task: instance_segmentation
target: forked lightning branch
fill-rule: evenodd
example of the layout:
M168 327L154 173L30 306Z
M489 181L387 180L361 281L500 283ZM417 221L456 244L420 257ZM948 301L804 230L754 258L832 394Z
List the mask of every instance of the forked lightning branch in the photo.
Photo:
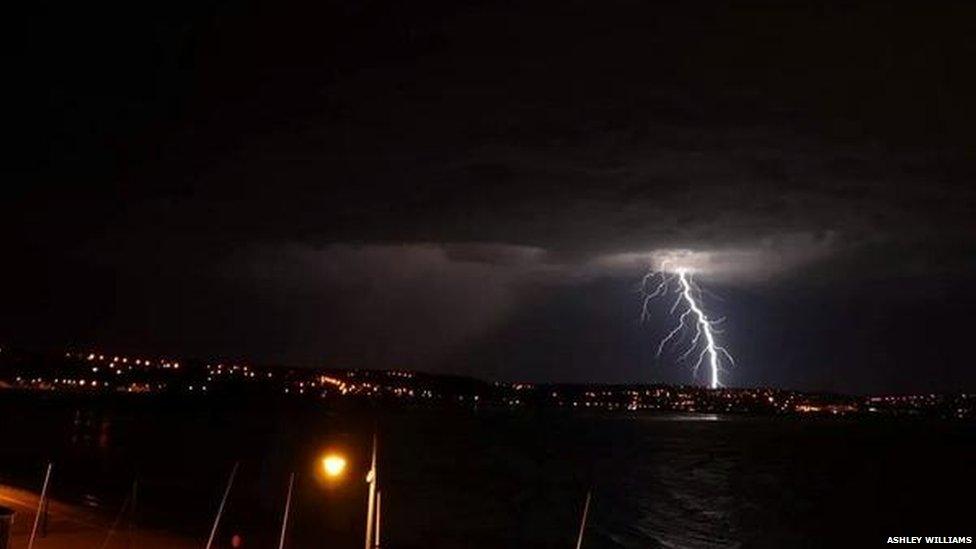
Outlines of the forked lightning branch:
M724 372L726 365L734 365L734 359L724 347L717 343L715 336L722 332L715 327L722 322L723 318L711 319L704 310L702 304L702 291L694 281L691 269L680 267L670 271L662 267L662 271L649 271L643 278L641 285L642 302L641 321L646 320L651 313L651 303L657 299L663 300L673 295L675 299L667 314L672 316L681 310L677 324L659 343L656 356L660 357L666 349L679 345L683 335L694 327L694 334L678 356L678 361L683 361L693 355L697 357L693 367L693 375L697 378L701 365L706 364L708 368L708 386L714 389L722 386L719 375Z

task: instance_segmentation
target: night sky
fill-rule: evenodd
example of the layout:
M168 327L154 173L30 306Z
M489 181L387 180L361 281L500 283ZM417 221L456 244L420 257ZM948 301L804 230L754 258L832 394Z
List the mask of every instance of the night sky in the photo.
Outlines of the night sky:
M247 360L258 363L416 369L506 380L691 382L689 366L653 352L669 327L667 304L642 325L637 287L644 270L681 249L691 252L710 314L728 317L721 339L739 361L726 383L857 392L976 389L976 366L971 357L976 299L976 9L971 2L753 2L334 0L304 4L285 1L201 2L38 2L11 17L13 56L5 72L7 149L0 207L4 261L0 276L0 343L43 349L75 348Z

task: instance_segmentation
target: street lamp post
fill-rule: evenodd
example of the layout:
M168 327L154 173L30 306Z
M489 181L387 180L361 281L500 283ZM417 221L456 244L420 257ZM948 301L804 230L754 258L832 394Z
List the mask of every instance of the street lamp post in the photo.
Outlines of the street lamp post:
M374 527L374 516L376 500L377 466L377 437L374 432L373 441L371 463L371 467L365 479L369 485L367 508L365 544L365 549L374 549L373 543Z
M374 549L381 549L381 512L382 490L377 490L376 494L375 513L375 532Z

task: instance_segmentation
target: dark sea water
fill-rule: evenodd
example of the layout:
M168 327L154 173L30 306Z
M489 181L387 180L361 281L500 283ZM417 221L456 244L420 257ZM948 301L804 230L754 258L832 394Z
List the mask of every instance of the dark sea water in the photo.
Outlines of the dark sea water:
M53 496L98 507L111 519L137 479L135 522L141 526L166 528L204 541L232 464L241 463L219 538L225 542L234 532L243 536L246 548L274 546L290 471L298 473L290 547L362 547L368 443L375 426L380 436L380 483L383 493L383 543L388 548L466 548L573 547L585 493L593 491L585 548L726 547L832 547L881 545L888 535L976 535L972 506L976 488L976 424L932 421L768 418L703 415L583 415L553 411L328 409L255 400L230 404L202 399L176 402L147 399L91 400L0 394L0 481L37 489L46 459L54 459ZM327 487L315 477L316 455L333 446L349 454L352 467L344 483Z

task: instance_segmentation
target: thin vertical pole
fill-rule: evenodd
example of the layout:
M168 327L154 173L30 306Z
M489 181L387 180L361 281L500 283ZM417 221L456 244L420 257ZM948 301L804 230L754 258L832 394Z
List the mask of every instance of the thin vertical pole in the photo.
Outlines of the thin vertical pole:
M137 501L138 491L138 471L133 481L131 497L131 505L128 520L128 529L126 541L126 549L131 548L134 534L137 507L138 499Z
M381 549L381 501L382 491L378 489L376 493L375 514L375 542L374 549Z
M46 537L48 533L49 511L49 498L45 498L43 501L43 507L41 523L40 528L40 537Z
M590 504L591 497L591 493L592 492L588 491L586 497L577 541L576 549L581 549L587 522L588 511Z
M291 473L289 480L286 502L278 547L278 549L283 549L284 547L291 502L295 474Z
M44 504L47 494L53 463L49 461L47 468L40 498L38 504L38 508L29 540L27 548L32 549L35 540L43 509Z
M367 508L366 526L365 549L373 549L374 519L374 512L377 476L377 468L376 464L377 458L377 436L374 430L371 462L371 466L366 479L369 485Z
M108 545L112 537L115 533L130 503L130 498L132 498L132 493L126 495L125 499L123 501L119 511L103 542L100 547L100 549L105 549ZM135 489L135 482L134 480L133 489L133 494Z
M239 466L239 462L235 462L234 466L231 473L215 518L210 534L206 547L206 549L210 549L212 546L227 499L231 489Z

